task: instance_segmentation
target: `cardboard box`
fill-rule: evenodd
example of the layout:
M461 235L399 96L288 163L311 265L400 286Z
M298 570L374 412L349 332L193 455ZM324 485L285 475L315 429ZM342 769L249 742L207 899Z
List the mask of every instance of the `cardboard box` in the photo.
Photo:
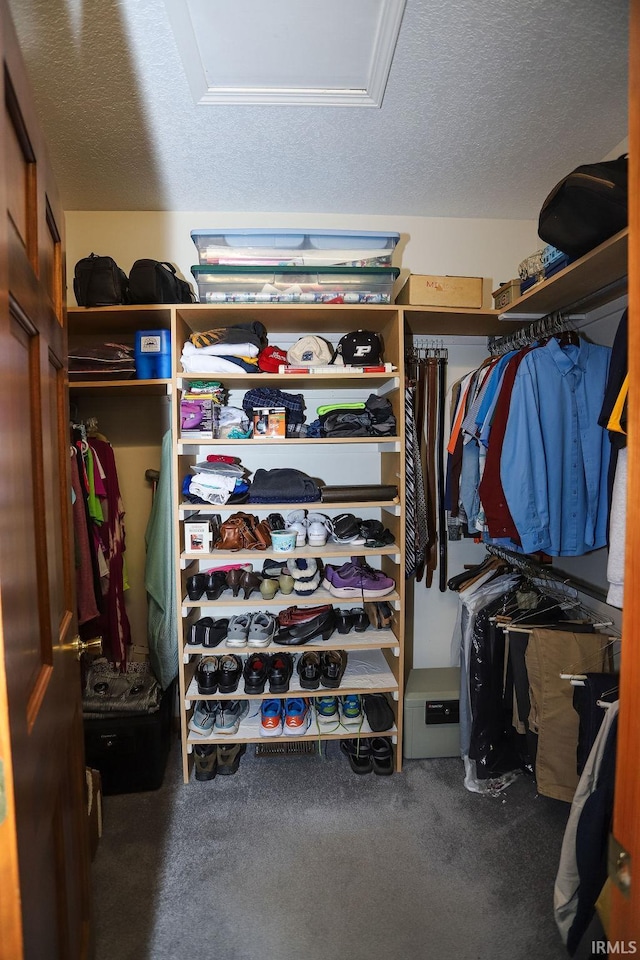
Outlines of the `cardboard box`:
M212 533L209 519L202 519L197 517L184 520L185 551L190 552L196 552L209 553L211 549Z
M215 439L217 435L217 424L214 425L214 410L217 406L212 397L204 394L195 396L184 395L180 402L180 438L187 440Z
M419 306L431 306L469 308L481 308L483 303L483 278L477 277L442 276L423 275L411 274L396 299L396 303Z
M494 302L494 308L498 310L503 309L515 300L520 296L520 279L515 279L503 284L495 291L493 291L492 295Z
M286 438L286 412L284 407L264 407L262 408L254 408L253 427L253 439L260 440L266 440L276 438Z

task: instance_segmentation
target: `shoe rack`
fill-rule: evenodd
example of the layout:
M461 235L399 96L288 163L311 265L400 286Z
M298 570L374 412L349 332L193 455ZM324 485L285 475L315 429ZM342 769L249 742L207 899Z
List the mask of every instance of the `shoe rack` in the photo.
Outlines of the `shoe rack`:
M256 307L191 305L175 308L173 333L175 397L174 414L176 497L176 569L179 610L179 675L184 781L190 780L194 744L210 743L262 743L259 714L244 718L236 735L203 736L189 730L188 723L198 699L260 699L270 697L319 696L387 692L396 719L391 729L373 734L365 721L360 729L336 725L327 732L312 719L310 728L299 738L288 735L266 741L349 739L356 737L389 736L394 744L396 771L402 767L402 693L404 686L404 518L403 513L404 471L404 393L402 311L393 306L311 306L270 304ZM330 603L343 609L362 605L362 600L339 600L321 586L308 596L278 593L266 601L257 590L246 599L226 591L215 601L188 599L186 579L201 571L231 563L250 562L259 573L266 558L286 559L287 555L269 549L228 552L213 549L207 554L185 551L184 520L196 513L220 514L222 520L239 510L264 518L270 513L286 514L300 507L332 516L347 511L365 519L379 519L393 534L393 544L369 548L327 542L324 546L300 546L287 556L320 558L323 563L341 565L353 555L364 556L368 564L393 578L397 588L385 598L395 610L389 629L368 628L364 633L333 634L327 641L309 642L298 647L271 645L262 649L262 653L344 650L349 657L339 689L302 690L295 668L287 694L272 694L268 684L260 697L246 695L242 678L235 693L199 695L195 674L200 656L233 653L248 657L253 648L226 647L224 642L212 649L187 644L190 625L202 617L223 618L260 609L274 613L293 604L300 606ZM307 423L315 419L317 406L327 402L366 400L372 392L390 399L397 424L397 436L383 438L232 440L197 441L180 439L178 414L180 394L196 379L214 379L223 383L230 405L241 406L244 393L250 388L267 386L305 395ZM270 345L282 346L308 334L321 335L336 344L342 335L357 329L373 330L383 338L385 360L397 367L393 373L349 374L337 368L336 373L316 375L180 373L179 354L191 332L260 320L266 326ZM368 502L243 504L239 505L195 505L179 498L180 484L192 465L214 452L238 457L253 474L257 468L294 467L329 484L392 484L398 487L398 498Z

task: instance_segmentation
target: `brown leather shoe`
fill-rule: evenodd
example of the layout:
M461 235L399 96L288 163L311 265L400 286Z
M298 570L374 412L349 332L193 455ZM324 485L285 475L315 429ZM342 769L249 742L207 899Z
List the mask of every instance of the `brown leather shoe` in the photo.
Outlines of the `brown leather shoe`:
M328 612L333 608L331 604L306 607L291 606L278 613L277 619L280 626L285 627L300 623L306 622Z
M240 587L244 590L244 599L249 599L249 598L254 590L259 590L262 580L262 576L251 571L244 571L240 579Z

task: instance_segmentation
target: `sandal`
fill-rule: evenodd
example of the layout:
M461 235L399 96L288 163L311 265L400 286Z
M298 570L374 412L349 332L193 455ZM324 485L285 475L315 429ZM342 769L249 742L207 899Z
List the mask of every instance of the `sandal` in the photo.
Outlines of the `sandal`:
M345 754L354 773L359 774L366 774L371 773L374 768L371 753L371 744L369 738L355 738L340 740L340 750Z

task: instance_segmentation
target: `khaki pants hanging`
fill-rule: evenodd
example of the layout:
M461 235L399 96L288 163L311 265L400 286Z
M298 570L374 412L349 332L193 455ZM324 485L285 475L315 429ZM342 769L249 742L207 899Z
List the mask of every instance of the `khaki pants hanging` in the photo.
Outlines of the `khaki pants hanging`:
M529 727L538 737L536 768L537 787L540 794L568 802L572 801L578 783L577 764L577 752L579 717L573 706L573 687L569 680L560 679L560 673L610 672L611 668L609 651L610 637L596 633L574 633L540 629L533 629L526 651L526 661L529 683L531 707L529 717Z

